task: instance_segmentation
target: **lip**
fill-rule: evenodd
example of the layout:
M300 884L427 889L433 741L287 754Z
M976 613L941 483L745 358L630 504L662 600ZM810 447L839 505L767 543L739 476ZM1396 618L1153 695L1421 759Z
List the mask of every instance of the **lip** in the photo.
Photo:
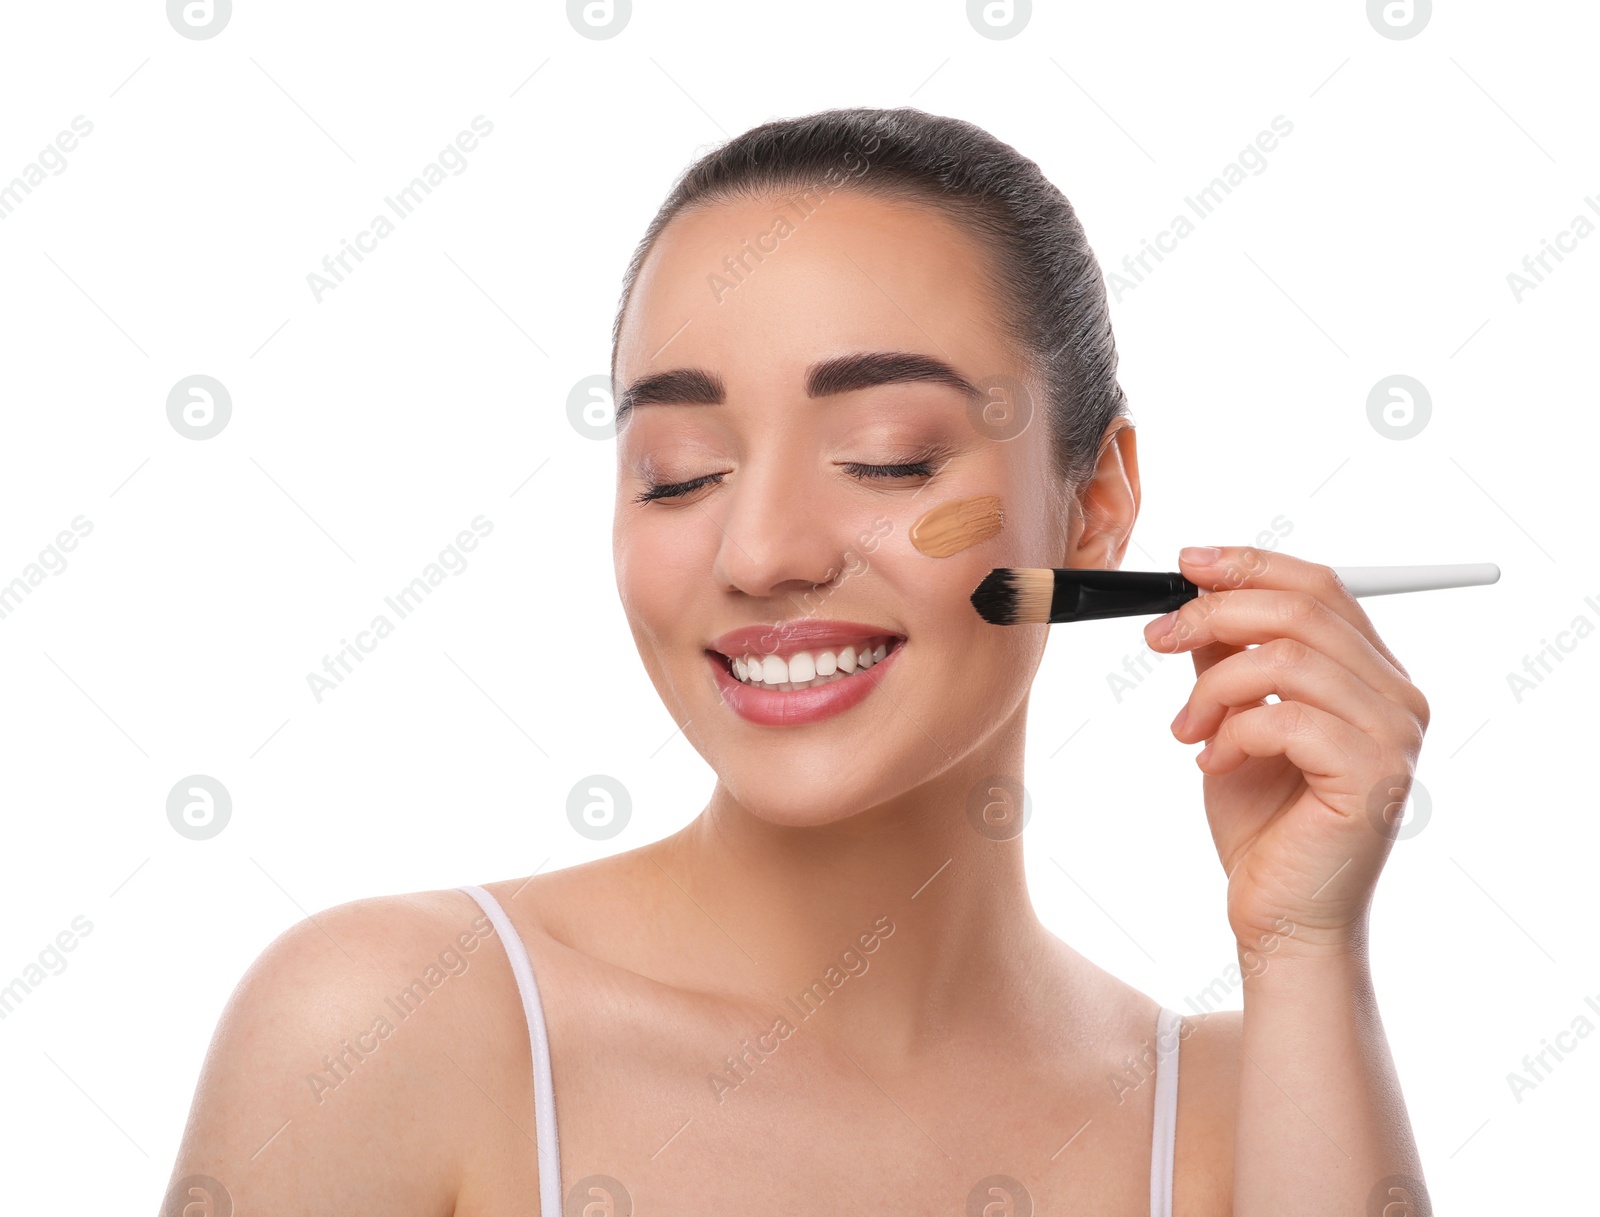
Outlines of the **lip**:
M905 636L896 631L875 625L836 620L806 618L783 623L748 626L727 632L710 643L710 649L729 658L776 653L786 655L795 651L859 643L870 638L889 636L903 642Z
M713 649L705 652L724 703L746 721L763 726L802 726L819 722L843 713L860 703L874 691L894 665L906 642L901 635L882 659L865 671L808 689L792 691L767 690L739 682L728 669L726 657ZM852 637L847 636L841 641L850 642Z

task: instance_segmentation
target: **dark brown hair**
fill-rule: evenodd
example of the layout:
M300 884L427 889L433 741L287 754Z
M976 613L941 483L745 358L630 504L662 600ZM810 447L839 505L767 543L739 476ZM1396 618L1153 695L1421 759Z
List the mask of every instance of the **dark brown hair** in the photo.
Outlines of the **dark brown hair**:
M990 256L989 290L999 305L999 330L1048 387L1045 406L1057 471L1077 491L1097 465L1101 437L1114 419L1129 412L1116 375L1118 359L1099 265L1070 202L1033 161L971 122L906 107L835 109L756 126L701 157L681 174L638 245L626 273L612 336L612 373L624 315L640 266L665 226L684 210L796 190L825 189L823 184L942 209L967 228Z

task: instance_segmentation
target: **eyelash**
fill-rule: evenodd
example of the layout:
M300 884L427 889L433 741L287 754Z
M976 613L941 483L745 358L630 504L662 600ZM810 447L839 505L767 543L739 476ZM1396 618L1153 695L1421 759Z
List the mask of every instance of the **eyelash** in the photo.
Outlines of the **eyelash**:
M863 482L867 477L880 478L930 477L935 471L934 462L926 459L902 464L877 465L849 462L843 464L843 469ZM718 482L725 475L713 474L674 484L653 484L646 490L635 496L635 501L642 504L654 501L681 497L704 485Z

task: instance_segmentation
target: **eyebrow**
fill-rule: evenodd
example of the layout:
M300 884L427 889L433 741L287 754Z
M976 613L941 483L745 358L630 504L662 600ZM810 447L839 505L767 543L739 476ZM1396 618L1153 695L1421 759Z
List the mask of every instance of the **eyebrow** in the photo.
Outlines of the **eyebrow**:
M892 383L919 382L943 384L959 390L970 402L981 397L981 391L945 361L918 352L880 351L850 354L813 363L806 371L806 394L814 399ZM701 368L678 368L648 375L631 384L617 404L614 423L618 429L635 408L651 404L710 405L725 403L726 389L720 377Z

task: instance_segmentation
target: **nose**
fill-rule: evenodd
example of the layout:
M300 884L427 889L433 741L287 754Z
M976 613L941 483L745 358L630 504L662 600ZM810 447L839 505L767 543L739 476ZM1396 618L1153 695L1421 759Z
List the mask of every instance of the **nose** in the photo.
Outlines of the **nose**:
M784 462L780 454L756 464L747 464L714 513L722 532L712 572L719 586L760 600L810 590L836 580L843 569L850 540L857 533L852 514L830 498L809 463Z

